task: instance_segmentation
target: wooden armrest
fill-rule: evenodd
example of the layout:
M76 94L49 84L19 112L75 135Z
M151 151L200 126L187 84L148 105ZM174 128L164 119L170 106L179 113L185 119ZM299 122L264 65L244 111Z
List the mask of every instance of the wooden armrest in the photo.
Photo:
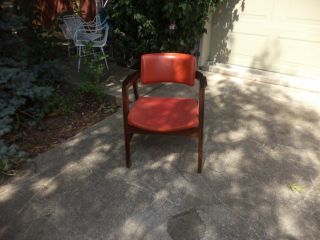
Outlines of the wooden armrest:
M122 83L122 90L126 90L129 86L137 82L137 81L140 77L140 72L138 71L136 72L135 72L131 74L128 76L127 77Z
M200 84L199 89L199 124L201 131L203 131L204 117L204 105L205 93L205 89L207 86L207 81L206 77L201 73L202 72L196 71L196 80L197 78Z
M207 87L207 81L206 77L201 73L202 72L196 71L196 80L197 78L200 84L200 89L203 89Z
M126 119L129 112L129 102L128 89L132 84L133 86L135 99L136 101L139 97L137 86L137 81L140 77L140 72L138 71L129 75L122 83L122 92L123 104L123 108L124 118Z

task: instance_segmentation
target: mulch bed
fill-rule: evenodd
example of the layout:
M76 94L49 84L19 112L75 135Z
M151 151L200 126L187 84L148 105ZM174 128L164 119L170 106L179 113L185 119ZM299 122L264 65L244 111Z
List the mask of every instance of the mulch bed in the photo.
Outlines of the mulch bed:
M43 120L39 126L33 127L24 126L19 128L17 131L9 133L5 138L9 143L15 143L23 150L33 156L35 156L48 150L49 149L82 131L114 113L118 108L106 101L100 102L92 95L85 93L79 96L79 98L72 113L63 115L55 113L50 114Z

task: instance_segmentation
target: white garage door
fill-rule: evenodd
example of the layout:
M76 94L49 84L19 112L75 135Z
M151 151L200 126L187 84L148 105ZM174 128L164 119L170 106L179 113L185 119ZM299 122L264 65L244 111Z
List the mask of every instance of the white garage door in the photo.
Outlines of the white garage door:
M249 67L299 76L320 79L320 0L242 0L234 7L230 2L236 1L225 1L224 7L214 16L212 25L211 46L211 52L210 56L211 60Z

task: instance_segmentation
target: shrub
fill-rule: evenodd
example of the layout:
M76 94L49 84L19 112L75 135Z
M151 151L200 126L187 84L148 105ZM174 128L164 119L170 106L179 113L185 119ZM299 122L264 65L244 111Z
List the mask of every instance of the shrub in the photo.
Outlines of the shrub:
M8 172L25 154L14 145L7 144L2 138L19 124L22 120L31 124L35 122L35 117L46 100L52 93L53 89L50 85L60 74L61 65L56 61L44 61L42 53L44 45L40 43L41 39L30 27L30 20L19 14L19 4L14 0L0 0L0 172Z
M114 30L112 36L112 42L114 50L114 54L118 61L125 63L129 63L138 57L143 53L154 52L172 51L177 52L191 52L195 45L206 31L204 27L210 11L214 11L218 2L222 2L222 0L200 0L196 1L184 0L172 0L166 1L148 0L144 1L134 0L130 1L126 0L112 0L104 10L109 17L114 26Z
M83 65L81 69L80 76L82 81L90 81L96 83L100 83L105 72L105 65L104 61L107 56L103 56L102 54L96 52L96 48L92 47L93 42L89 42L85 44L83 51L83 58L82 56L83 61Z

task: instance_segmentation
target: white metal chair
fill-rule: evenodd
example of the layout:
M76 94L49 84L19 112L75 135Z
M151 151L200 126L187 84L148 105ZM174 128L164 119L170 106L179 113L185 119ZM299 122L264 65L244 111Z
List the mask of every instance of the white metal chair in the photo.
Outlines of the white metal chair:
M62 31L65 38L66 39L68 40L68 55L70 58L70 54L71 44L73 40L74 42L74 36L76 31L84 22L84 20L78 16L74 15L66 15L62 17L63 24L60 24L59 26Z
M70 52L72 40L74 40L74 35L76 31L76 29L80 26L81 22L81 21L78 16L71 15L67 15L63 17L62 18L63 24L60 24L59 26L66 40L68 40L68 55L70 58Z
M105 21L99 25L94 25L96 26L90 25L83 25L78 28L75 33L74 41L76 48L77 46L78 60L78 73L80 70L81 63L81 59L84 55L83 54L83 50L86 45L86 44L91 43L92 48L99 48L102 53L103 54L106 67L108 68L107 60L105 54L104 49L103 49L107 42L109 27L109 26Z
M68 41L68 56L70 56L70 52L72 40L74 41L75 39L75 34L78 28L85 28L91 31L95 29L102 27L100 26L106 23L106 18L103 23L101 23L99 15L98 15L91 21L87 22L80 17L75 15L66 15L62 17L63 24L58 25L62 31L64 36Z
M68 55L70 58L70 49L71 47L70 40L73 40L73 35L71 34L70 33L66 25L64 24L60 24L59 26L64 36L64 37L68 42Z

